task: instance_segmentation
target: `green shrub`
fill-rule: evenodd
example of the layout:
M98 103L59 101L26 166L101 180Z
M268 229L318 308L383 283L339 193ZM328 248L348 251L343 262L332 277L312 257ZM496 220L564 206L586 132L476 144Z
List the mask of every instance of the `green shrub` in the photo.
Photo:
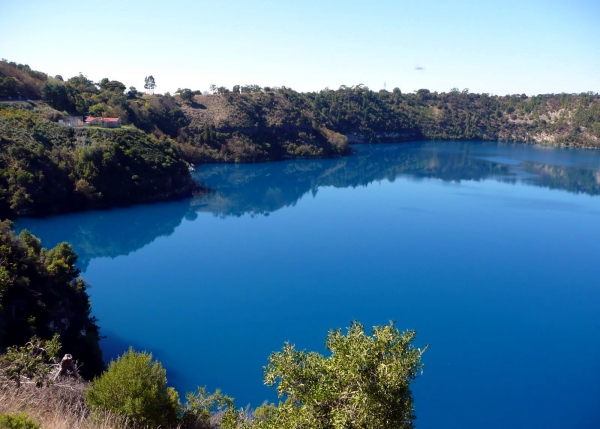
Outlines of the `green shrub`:
M87 402L92 409L100 412L105 411L128 417L133 423L153 427L168 427L176 424L179 405L178 395L174 389L167 387L166 371L159 362L152 360L152 354L144 352L138 353L131 348L115 361L111 361L108 370L98 377L87 391Z
M0 414L0 429L39 429L40 425L32 420L24 413L16 413L14 414Z
M221 419L220 426L230 428L236 427L237 416L234 404L233 399L221 393L218 388L215 393L208 394L205 388L199 386L197 393L190 392L185 395L187 401L184 407L179 426L183 429L198 429L211 428L211 419L215 414L219 414Z
M76 267L77 255L67 243L61 243L51 250L43 248L41 241L24 229L17 238L12 230L12 222L0 220L0 308L0 352L7 352L0 360L0 371L10 371L4 374L17 384L23 375L41 385L46 384L50 370L46 364L64 354L71 354L79 363L84 363L81 374L86 380L100 374L105 367L99 344L98 326L91 312L87 286ZM55 333L59 333L59 350L55 346L50 354L47 341L52 340ZM39 339L31 342L33 335Z
M345 336L341 330L330 331L326 341L326 348L332 353L329 357L313 352L297 351L293 345L286 343L282 351L270 355L268 365L264 368L265 384L276 387L279 396L286 399L277 406L266 405L256 411L254 427L262 429L295 428L327 429L332 428L393 428L412 429L415 416L410 385L422 368L421 357L424 350L416 348L411 344L416 335L414 331L400 332L393 324L374 327L371 335L366 334L362 325L354 321Z
M50 374L53 369L53 364L56 364L58 360L58 353L60 349L59 335L55 334L51 340L42 340L35 336L24 346L17 346L9 347L5 354L0 355L0 375L3 380L14 384L18 388L21 384L23 379L35 382L37 387L42 387L51 384Z

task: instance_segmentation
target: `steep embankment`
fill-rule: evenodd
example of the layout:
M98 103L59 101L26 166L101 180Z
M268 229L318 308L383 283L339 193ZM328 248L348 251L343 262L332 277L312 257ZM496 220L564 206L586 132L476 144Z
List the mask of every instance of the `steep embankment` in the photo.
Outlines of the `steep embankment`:
M103 370L104 365L99 344L99 333L95 318L90 316L91 310L86 284L75 267L77 256L68 244L62 243L50 250L44 249L38 239L24 231L18 238L12 233L10 221L0 221L0 304L0 354L9 346L24 345L33 335L45 339L51 339L54 334L59 334L63 353L70 353L83 365L81 373L88 378L97 375Z
M256 92L256 93L213 95L197 95L189 102L177 101L189 124L181 129L178 139L187 158L196 162L233 162L264 161L291 158L316 158L341 156L348 153L347 138L315 122L310 102L300 94L291 92Z
M350 142L393 142L426 139L464 139L538 142L544 144L586 147L600 147L600 96L591 93L574 95L563 94L528 97L524 95L496 96L464 92L434 93L425 90L403 95L399 90L375 92L360 86L302 94L286 88L280 88L244 93L225 92L211 95L196 95L188 101L175 98L186 119L177 137L187 156L198 161L241 161L306 156L322 157L339 155L345 151L346 139ZM323 137L335 148L338 141L337 151L319 145ZM234 156L237 147L241 147L238 156Z
M24 215L42 215L59 212L167 199L190 194L193 184L186 165L176 144L168 139L157 139L137 129L72 129L61 126L45 118L57 113L46 107L26 104L19 106L0 106L0 218Z
M523 141L581 146L600 146L600 96L591 93L575 95L567 94L529 96L521 95L494 96L487 94L474 94L463 92L438 93L422 90L409 94L402 94L397 88L392 92L384 91L374 92L362 87L347 88L343 87L336 91L327 90L314 94L314 103L317 119L336 131L353 136L355 141L395 141L409 139L471 139Z

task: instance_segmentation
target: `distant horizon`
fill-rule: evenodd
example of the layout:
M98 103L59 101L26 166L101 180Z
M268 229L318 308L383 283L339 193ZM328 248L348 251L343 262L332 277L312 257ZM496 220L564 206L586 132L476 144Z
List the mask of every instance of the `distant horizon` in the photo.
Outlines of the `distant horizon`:
M287 85L277 86L265 85L262 89L266 87L276 90L282 88L286 88L302 94L311 93L317 93L321 91L328 90L336 91L340 89L344 86L348 88L355 88L359 86L363 86L373 91L378 92L382 90L386 90L391 93L396 87L392 88L386 87L378 89L369 87L360 83L359 84L349 85L343 84L336 88L331 88L327 87L316 90L303 91L299 91L292 87ZM530 93L498 94L487 92L476 92L468 90L468 94L472 94L505 97L506 96L521 96L524 94L529 97L544 95L558 95L562 94L575 95L581 95L582 93L594 95L599 95L600 93L596 91L583 91L574 93L570 92L540 93L536 94ZM66 76L59 73L52 75L43 70L33 67L27 63L21 63L5 58L0 59L9 63L13 63L27 65L34 71L45 73L50 79L60 75L65 81L79 75L70 76ZM168 93L173 96L175 95L177 90L173 91L168 91L162 92L156 89L153 94L148 94L142 86L126 85L127 89L131 86L134 86L137 90L145 95L163 96ZM431 90L430 88L421 88L408 92L399 88L403 94L413 94L420 90L428 90L432 93L443 94L451 93L454 88L444 91ZM202 91L202 95L216 95L207 90L202 90L185 87L178 87L178 89L190 89L193 91ZM97 85L102 78L97 80L92 79L84 73L81 74ZM113 76L111 79L126 84ZM464 89L456 88L462 93ZM225 87L230 90L233 87ZM250 83L245 85L254 85Z
M502 3L429 0L418 1L366 0L328 1L306 0L302 3L266 0L232 0L224 2L173 0L167 4L155 0L105 1L90 14L90 7L73 0L64 0L59 6L37 0L4 3L0 17L0 56L44 72L69 78L81 72L95 82L106 77L143 90L144 76L154 75L158 91L174 93L179 87L206 92L211 84L230 88L235 85L286 86L301 92L316 92L322 89L361 83L374 90L400 88L404 94L424 88L434 92L449 92L452 88L501 95L600 92L600 33L597 22L600 17L600 2L592 0L574 0L567 3L556 0L507 0Z

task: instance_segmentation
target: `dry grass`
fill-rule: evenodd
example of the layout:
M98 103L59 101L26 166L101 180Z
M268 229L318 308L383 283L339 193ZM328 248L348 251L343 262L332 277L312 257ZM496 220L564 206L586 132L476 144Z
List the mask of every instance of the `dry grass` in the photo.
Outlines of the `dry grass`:
M41 424L43 429L116 429L128 426L128 420L107 414L99 416L91 413L85 402L85 393L86 383L71 381L42 388L37 388L31 385L23 385L18 389L12 386L0 386L0 413L9 413L24 412L31 418Z
M68 380L43 388L37 388L31 384L22 384L19 389L12 385L0 385L0 414L26 413L28 417L40 424L43 429L154 429L137 425L125 417L116 416L107 412L100 414L96 412L92 412L85 402L85 390L88 383L72 380ZM219 428L225 411L219 411L210 416L209 420L200 419L194 422L189 422L187 426L197 429L212 429ZM248 408L242 411L243 418L247 421L251 420L252 414Z

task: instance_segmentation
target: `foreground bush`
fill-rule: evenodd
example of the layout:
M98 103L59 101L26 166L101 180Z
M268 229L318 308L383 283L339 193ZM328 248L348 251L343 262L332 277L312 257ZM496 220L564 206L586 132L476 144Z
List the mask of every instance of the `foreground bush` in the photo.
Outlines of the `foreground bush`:
M31 419L24 413L17 413L15 414L0 414L0 429L39 429L40 425Z
M49 386L52 382L50 375L53 370L60 371L57 367L58 355L61 346L59 340L59 335L55 334L52 340L44 341L35 336L23 346L19 346L9 347L4 355L0 355L0 385L11 384L19 388L22 383L35 385L37 387Z
M277 385L278 396L287 398L277 406L265 406L255 412L254 428L362 428L366 429L389 428L412 428L415 416L410 384L422 367L421 358L423 351L410 344L416 335L414 331L400 332L393 324L374 327L370 336L366 334L362 325L354 321L345 336L340 330L330 331L326 341L326 347L332 353L329 357L313 352L297 351L293 345L285 344L283 350L272 354L265 369L265 383L271 386Z
M159 362L151 360L153 355L145 352L139 353L131 349L116 360L111 362L107 371L93 381L86 393L88 405L97 412L108 412L118 415L126 416L135 424L152 427L170 427L175 425L178 419L177 415L179 403L177 393L171 388L167 387L166 371Z
M109 365L108 370L89 384L77 379L67 379L54 384L37 383L44 388L36 388L34 383L23 383L18 389L15 383L0 383L0 414L24 410L48 429L68 428L99 429L132 427L143 428L215 429L385 429L389 428L412 429L415 417L410 384L422 368L421 358L424 351L411 345L417 333L413 331L400 332L393 324L375 327L368 335L361 324L354 321L345 334L340 329L330 331L325 344L330 353L327 357L315 352L297 351L293 345L286 343L282 351L271 354L264 370L264 383L275 387L283 402L261 406L253 411L246 409L236 410L232 399L219 391L209 394L204 387L186 395L186 403L182 405L176 392L167 386L166 370L148 352L138 353L131 349ZM13 426L18 423L36 424L22 416L4 418L11 426L4 426L0 419L0 429L34 429L40 426Z

